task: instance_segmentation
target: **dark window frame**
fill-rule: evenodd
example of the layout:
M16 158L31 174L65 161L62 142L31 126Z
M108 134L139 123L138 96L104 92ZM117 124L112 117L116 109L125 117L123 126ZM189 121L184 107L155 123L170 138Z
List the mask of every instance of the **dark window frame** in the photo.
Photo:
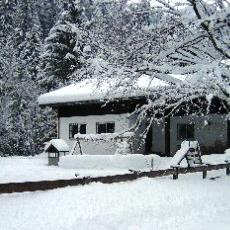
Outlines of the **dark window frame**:
M79 133L82 134L86 134L87 132L87 124L85 123L69 123L69 138L70 140L74 139L74 135ZM85 126L84 127L84 128L81 127ZM75 128L75 133L74 131Z
M191 140L195 138L195 124L193 123L178 123L177 126L177 140L184 140L186 139ZM180 129L181 129L184 128L185 130L185 131L184 135L181 135L181 133ZM185 127L182 127L183 126Z
M115 133L115 122L96 122L96 134L107 133ZM104 129L105 131L103 132L99 130L101 130ZM105 126L103 127L98 127L100 126Z

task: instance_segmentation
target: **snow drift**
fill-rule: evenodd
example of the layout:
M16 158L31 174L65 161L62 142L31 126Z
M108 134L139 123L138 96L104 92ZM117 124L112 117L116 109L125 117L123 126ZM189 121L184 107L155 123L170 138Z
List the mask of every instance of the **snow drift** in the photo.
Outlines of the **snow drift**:
M136 170L151 169L153 168L154 160L154 155L150 155L132 154L126 155L116 154L114 155L69 155L61 157L59 163L59 167L67 169L131 169Z

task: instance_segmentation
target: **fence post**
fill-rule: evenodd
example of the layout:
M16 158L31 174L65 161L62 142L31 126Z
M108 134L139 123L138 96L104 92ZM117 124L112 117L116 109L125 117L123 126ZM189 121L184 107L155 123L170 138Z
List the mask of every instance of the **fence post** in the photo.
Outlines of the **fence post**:
M173 180L179 179L178 178L179 171L178 167L173 167L173 172L174 170L173 175Z
M226 161L226 175L230 175L230 168L229 161L226 160L225 163Z
M153 170L153 164L154 166L153 157L151 160L151 170Z
M202 177L204 180L207 176L207 169L204 169L202 173Z

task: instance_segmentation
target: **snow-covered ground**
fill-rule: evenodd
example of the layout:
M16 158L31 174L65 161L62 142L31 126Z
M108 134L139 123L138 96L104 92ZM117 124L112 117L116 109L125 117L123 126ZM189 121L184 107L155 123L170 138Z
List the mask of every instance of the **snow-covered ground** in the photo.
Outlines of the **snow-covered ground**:
M101 169L105 170L118 169L123 169L128 170L126 169L139 170L149 170L153 168L155 158L157 161L158 157L158 156L150 154L149 155L137 154L114 154L110 155L69 155L61 157L59 163L60 168L73 169Z
M48 180L69 179L76 178L74 174L79 174L79 177L88 176L99 176L119 174L123 174L128 172L128 170L85 170L65 169L60 167L52 166L48 166L48 158L30 157L12 157L2 158L0 156L0 171L1 169L0 178L0 183L16 182L35 181Z
M152 179L148 178L143 178L136 181L130 182L107 185L100 184L100 183L76 187L70 187L48 191L18 194L10 194L0 195L0 230L66 230L109 230L154 230L225 230L230 230L230 177L226 176L224 170L217 171L208 173L208 178L203 180L200 173L188 175L181 175L177 181L173 181L171 177L157 178ZM210 180L210 176L217 177L215 180Z
M64 179L68 179L75 178L75 174L78 174L78 177L89 176L100 176L120 174L124 174L130 171L123 169L108 169L104 170L94 169L89 170L85 169L68 169L60 167L52 166L47 165L48 161L46 157L41 157L9 157L5 158L0 156L0 183L16 182L33 181L47 180ZM153 164L154 170L161 169L165 169L170 167L171 158L165 158L155 155ZM204 162L215 164L224 163L225 158L225 154L217 154L209 156L203 156L202 158ZM186 165L184 161L181 165Z

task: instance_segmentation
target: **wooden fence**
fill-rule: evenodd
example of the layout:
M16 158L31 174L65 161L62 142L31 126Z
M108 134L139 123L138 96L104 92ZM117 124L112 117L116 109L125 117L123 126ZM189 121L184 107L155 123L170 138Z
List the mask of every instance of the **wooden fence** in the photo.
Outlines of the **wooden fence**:
M223 164L211 165L204 165L196 167L184 168L177 168L161 170L142 172L135 171L133 172L121 175L106 176L98 177L89 177L69 179L49 181L21 182L23 183L12 183L0 184L0 194L3 193L26 192L30 191L47 190L66 187L69 186L73 186L84 185L89 184L94 182L98 182L106 184L116 183L123 182L131 181L135 180L139 178L146 177L152 178L166 176L173 175L173 179L178 179L178 175L181 174L191 173L202 172L203 178L207 177L207 171L217 170L222 169L226 169L226 174L230 176L230 162L227 162Z

